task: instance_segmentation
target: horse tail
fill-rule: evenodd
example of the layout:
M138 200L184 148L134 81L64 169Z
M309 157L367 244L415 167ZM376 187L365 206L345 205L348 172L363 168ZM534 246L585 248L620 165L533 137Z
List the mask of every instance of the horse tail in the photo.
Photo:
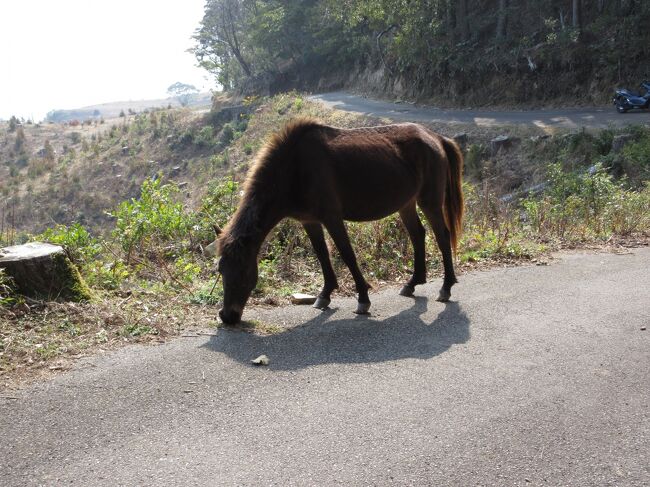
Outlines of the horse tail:
M462 230L462 224L464 212L464 200L462 187L463 175L463 156L459 147L455 141L441 136L443 146L449 163L449 168L448 177L445 194L444 211L445 220L450 233L451 245L455 254L457 251L458 244Z

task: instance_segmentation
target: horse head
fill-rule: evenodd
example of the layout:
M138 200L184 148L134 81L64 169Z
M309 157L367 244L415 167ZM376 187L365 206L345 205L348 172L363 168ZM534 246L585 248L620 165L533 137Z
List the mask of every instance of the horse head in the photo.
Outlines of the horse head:
M218 315L225 324L235 324L239 322L245 305L257 283L258 275L256 252L255 246L237 245L227 247L222 250L218 263L217 270L222 275L224 293L223 306Z

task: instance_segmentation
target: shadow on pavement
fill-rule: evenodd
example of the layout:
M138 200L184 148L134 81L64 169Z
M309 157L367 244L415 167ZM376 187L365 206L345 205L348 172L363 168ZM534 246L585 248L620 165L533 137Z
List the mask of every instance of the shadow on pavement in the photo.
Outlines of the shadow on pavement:
M370 316L360 316L348 319L335 319L337 309L326 310L310 321L274 335L261 336L234 329L223 328L204 346L215 352L222 353L242 363L249 363L251 359L265 353L271 360L270 368L278 370L294 370L316 365L334 363L374 363L408 358L427 359L443 353L453 345L467 342L470 337L470 320L457 302L448 302L433 322L427 323L420 318L427 310L428 298L416 296L412 307L386 319L377 320Z

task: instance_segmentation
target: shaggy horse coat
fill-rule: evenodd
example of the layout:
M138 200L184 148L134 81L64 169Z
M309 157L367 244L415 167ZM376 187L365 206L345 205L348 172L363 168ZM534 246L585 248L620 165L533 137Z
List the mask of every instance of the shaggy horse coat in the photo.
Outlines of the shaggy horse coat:
M323 125L315 121L301 119L290 123L268 141L250 170L245 183L243 197L238 208L217 242L220 258L218 269L224 279L224 306L219 315L225 323L239 322L245 304L257 281L257 254L265 238L274 226L287 217L300 221L306 230L322 268L325 282L315 306L322 309L329 305L331 292L338 287L325 242L323 227L327 230L352 274L358 294L358 313L366 313L371 305L368 296L369 286L360 271L343 221L372 221L398 211L414 247L414 273L399 294L412 296L415 285L426 282L425 257L425 231L416 211L418 205L432 228L442 254L445 274L438 300L447 302L455 278L452 257L460 235L463 213L462 177L463 159L458 146L451 140L432 132L420 125L411 123L352 129L342 129Z

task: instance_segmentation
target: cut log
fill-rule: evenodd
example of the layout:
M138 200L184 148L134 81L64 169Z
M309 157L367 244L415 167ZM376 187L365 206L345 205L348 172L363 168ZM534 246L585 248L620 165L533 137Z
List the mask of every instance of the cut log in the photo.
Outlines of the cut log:
M490 147L491 155L494 156L501 151L506 151L516 144L520 142L520 140L518 137L514 137L502 135L496 137L490 141Z
M83 301L91 299L92 293L84 281L76 267L67 256L63 247L45 243L33 242L27 244L9 247L0 249L0 268L5 269L5 273L13 278L19 293L33 298L50 300Z

